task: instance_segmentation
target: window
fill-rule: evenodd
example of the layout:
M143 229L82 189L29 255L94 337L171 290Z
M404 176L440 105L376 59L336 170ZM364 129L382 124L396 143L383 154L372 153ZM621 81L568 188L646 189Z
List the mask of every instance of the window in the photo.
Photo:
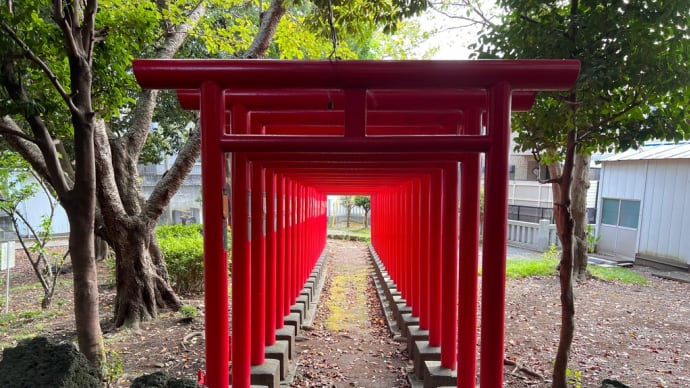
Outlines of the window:
M627 200L604 198L603 200L602 215L602 224L631 228L636 229L638 225L640 205L640 201L632 200Z
M602 218L602 224L613 225L618 225L618 215L619 205L620 201L613 199L603 199Z
M639 213L640 205L640 201L635 201L621 200L620 209L619 226L627 227L636 229L638 226Z

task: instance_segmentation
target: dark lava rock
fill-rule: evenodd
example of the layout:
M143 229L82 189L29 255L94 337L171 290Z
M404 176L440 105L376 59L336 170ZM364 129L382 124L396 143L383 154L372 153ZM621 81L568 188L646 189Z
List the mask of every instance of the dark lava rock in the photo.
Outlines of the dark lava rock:
M617 380L610 379L606 379L602 381L602 384L600 388L630 388L629 386Z
M172 377L161 371L159 371L154 373L138 377L131 383L131 388L203 388L199 385L194 381L190 379L180 379Z
M77 351L72 344L54 344L44 337L37 337L20 342L15 348L6 348L3 352L3 358L0 362L0 387L11 388L98 388L105 386L98 376L98 372L88 361L83 354Z

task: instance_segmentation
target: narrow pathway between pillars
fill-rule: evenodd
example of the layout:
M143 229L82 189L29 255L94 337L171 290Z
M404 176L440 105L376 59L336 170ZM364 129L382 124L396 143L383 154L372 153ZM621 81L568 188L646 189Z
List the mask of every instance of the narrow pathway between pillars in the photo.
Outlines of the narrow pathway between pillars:
M388 330L373 281L373 268L370 264L367 243L330 240L326 262L326 278L312 325L305 328L297 339L298 362L290 387L408 387L406 377L408 362L405 344L394 341Z

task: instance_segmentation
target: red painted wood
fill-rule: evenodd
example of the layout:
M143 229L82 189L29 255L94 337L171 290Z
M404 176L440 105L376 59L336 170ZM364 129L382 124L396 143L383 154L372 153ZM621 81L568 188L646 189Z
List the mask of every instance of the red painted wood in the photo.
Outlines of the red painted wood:
M218 340L213 343L206 343L206 364L209 371L228 369L229 359L228 321L227 317L228 303L227 254L224 239L228 222L223 216L223 189L225 185L224 157L217 141L224 128L224 108L222 90L214 83L206 82L201 89L201 98L204 107L201 111L201 124L205 129L201 142L202 151L206 157L202 161L202 178L205 189L202 195L204 205L203 216L206 226L204 230L204 261L205 305L215 307L205 313L205 328L207 335ZM224 387L228 385L228 374L208 373L207 384L214 387ZM241 312L248 305L242 300L238 300L237 311ZM239 346L240 350L249 344L243 341ZM238 365L242 368L243 359L240 355ZM238 330L247 329L240 324Z
M498 387L503 385L503 373L505 282L507 231L507 201L508 159L510 139L510 84L503 83L493 87L490 91L491 102L488 131L494 145L486 157L485 200L485 208L482 281L482 304L481 313L482 331L480 343L481 354L480 365L481 374L480 381L482 387Z
M264 210L263 201L266 188L265 183L265 170L253 162L251 166L250 215L251 269L251 298L252 302L251 317L252 336L251 341L251 365L260 365L264 363L265 357L266 333L266 301L267 295L266 284L266 261L264 223Z
M190 110L201 107L205 235L206 329L207 385L212 388L227 387L228 361L227 282L224 246L221 191L224 184L224 152L233 152L232 174L233 276L233 386L249 387L249 365L263 360L262 346L271 342L326 244L326 194L372 195L372 245L423 327L428 324L430 345L441 346L443 367L453 368L458 361L458 386L472 387L476 378L476 345L478 234L479 153L486 153L484 242L484 265L482 278L481 387L502 387L505 286L505 253L507 206L507 161L511 110L528 110L538 90L567 90L577 78L578 61L540 60L508 61L394 61L135 60L134 73L144 88L188 89L178 92L181 103ZM458 163L462 163L460 249L458 245ZM252 243L248 240L248 203L253 212ZM264 234L264 207L269 220ZM481 123L488 124L487 134L482 134ZM273 232L273 213L277 221Z

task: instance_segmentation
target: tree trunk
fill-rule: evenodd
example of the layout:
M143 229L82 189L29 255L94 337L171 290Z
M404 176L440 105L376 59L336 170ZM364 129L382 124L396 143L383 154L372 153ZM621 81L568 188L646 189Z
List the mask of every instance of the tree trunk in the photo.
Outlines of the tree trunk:
M95 254L95 229L96 189L95 146L94 142L95 124L94 115L91 109L90 93L79 93L73 99L76 106L81 108L72 112L72 120L74 131L75 163L75 178L73 190L61 194L61 201L65 207L70 226L69 248L73 267L73 280L75 319L79 349L102 374L105 363L105 353L100 323L99 306L99 295ZM83 58L69 58L78 64L72 74L74 89L89 91L92 73L90 66Z
M96 165L99 177L98 194L103 232L103 237L107 239L116 256L116 285L117 291L113 323L117 326L139 327L140 322L155 318L160 308L179 309L182 304L168 283L168 275L163 256L155 238L154 228L158 219L192 168L200 153L200 133L198 129L192 133L167 174L158 182L149 200L145 202L141 189L137 167L138 158L144 146L152 120L158 92L153 90L143 90L137 100L132 128L122 138L110 137L104 124L97 126L95 141L98 149ZM189 15L187 21L176 26L173 33L168 34L156 54L156 58L172 58L184 42L192 28L206 13L206 2L199 2Z
M100 325L99 304L99 296L96 265L94 248L93 218L85 208L84 211L67 211L70 225L70 233L69 242L71 259L73 266L73 281L75 322L79 349L94 366L101 370L105 361L104 347Z
M368 226L368 216L369 210L365 210L364 216L364 220L363 224L366 229Z
M108 256L109 252L109 247L107 241L100 237L101 236L96 235L95 238L95 253L96 261L102 261Z
M588 153L584 155L576 153L574 161L573 181L571 190L572 200L572 216L574 220L574 244L573 276L576 281L586 280L587 276L588 250L588 232L587 227L588 223L587 214L587 193L590 186L589 175L589 167L591 155Z
M124 228L115 233L111 230L108 234L118 236L113 241L113 249L116 255L116 286L117 292L114 311L114 325L138 328L141 322L156 318L159 308L169 308L178 309L182 304L169 285L168 276L161 253L156 243L154 229L155 223L147 225L140 221L135 225L131 225L125 230Z
M169 308L175 310L181 307L181 302L168 283L168 275L164 260L155 238L155 223L193 165L199 151L193 143L197 143L198 131L193 134L188 141L192 143L181 151L174 165L160 182L148 202L145 202L140 188L136 160L128 151L126 141L108 140L104 126L99 126L95 142L98 149L97 167L100 180L98 195L105 234L116 256L116 297L113 322L116 327L123 326L138 328L140 323L157 317L159 309Z
M576 143L576 135L575 130L570 130L567 136L567 145L564 165L560 175L554 165L550 166L551 177L557 177L552 185L554 200L554 216L557 227L558 235L561 242L562 250L559 273L561 302L561 323L558 348L554 365L552 388L567 388L567 366L575 328L574 319L575 314L572 271L573 265L573 234L574 222L571 212L571 201L570 194Z

